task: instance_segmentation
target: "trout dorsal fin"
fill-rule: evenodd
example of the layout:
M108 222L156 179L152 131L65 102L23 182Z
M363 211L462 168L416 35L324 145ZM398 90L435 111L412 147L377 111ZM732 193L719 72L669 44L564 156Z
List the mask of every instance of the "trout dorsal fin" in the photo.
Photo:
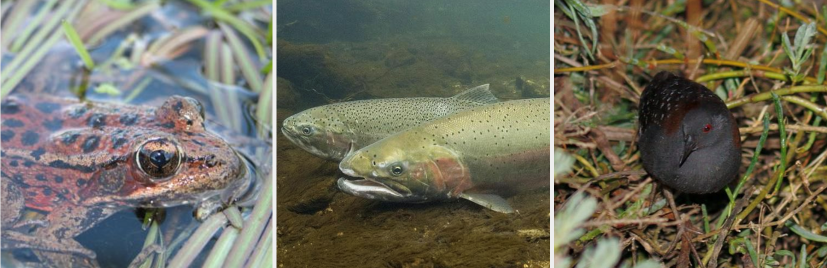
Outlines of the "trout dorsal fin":
M456 95L450 98L458 100L473 102L484 104L490 104L500 102L489 90L489 84L485 84L467 90Z

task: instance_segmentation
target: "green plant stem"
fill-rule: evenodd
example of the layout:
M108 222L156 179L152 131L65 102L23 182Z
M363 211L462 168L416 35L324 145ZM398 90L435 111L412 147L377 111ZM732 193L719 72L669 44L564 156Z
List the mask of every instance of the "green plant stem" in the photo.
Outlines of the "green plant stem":
M771 94L774 93L780 96L790 95L798 93L817 92L827 92L827 86L823 85L802 85L800 86L796 86L774 90L751 95L735 100L727 102L727 108L732 109L740 106L747 103L753 103L757 102L764 101L771 99Z
M787 102L793 103L806 108L812 111L822 118L827 118L827 108L819 106L819 105L802 98L795 96L784 96L779 98Z
M62 21L62 26L67 39L69 40L84 63L88 71L89 70L94 70L95 66L94 62L85 46L72 25L68 21Z
M778 174L779 178L776 182L774 193L777 193L779 189L785 174L786 174L787 150L787 138L785 126L784 122L785 117L784 115L780 97L773 92L772 96L775 106L778 123L781 151L781 160L779 166L780 173Z

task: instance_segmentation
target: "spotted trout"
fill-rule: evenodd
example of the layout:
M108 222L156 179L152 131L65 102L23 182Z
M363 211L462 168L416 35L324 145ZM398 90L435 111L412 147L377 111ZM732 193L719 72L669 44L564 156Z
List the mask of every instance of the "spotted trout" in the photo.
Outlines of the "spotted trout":
M358 179L339 178L338 187L345 192L357 196L384 201L417 203L456 198L466 199L498 212L509 213L515 211L499 194L548 186L550 179L550 98L538 98L501 102L485 106L471 108L418 126L390 136L346 156L340 164L340 170L347 175Z
M477 107L498 102L497 98L489 91L489 85L485 84L465 91L452 97L444 98L425 97L376 99L345 102L326 105L312 108L291 116L283 121L282 133L291 141L303 149L315 155L326 159L338 161L344 158L347 154L400 131L451 114L473 107Z

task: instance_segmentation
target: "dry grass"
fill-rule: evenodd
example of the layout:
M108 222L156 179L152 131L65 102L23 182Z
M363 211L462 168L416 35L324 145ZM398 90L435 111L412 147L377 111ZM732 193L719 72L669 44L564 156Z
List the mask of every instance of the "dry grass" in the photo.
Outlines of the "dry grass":
M823 191L827 185L827 130L821 121L827 117L824 79L827 56L826 9L809 4L779 5L768 0L672 1L605 1L584 3L560 0L555 2L554 27L555 96L554 121L555 147L560 148L573 159L571 171L555 176L554 205L558 214L577 192L585 193L597 201L587 220L575 223L582 232L562 245L555 244L555 262L586 260L610 238L619 239L621 260L638 265L644 258L657 260L668 266L731 267L799 266L824 267L827 237L819 235L827 219L827 199ZM654 74L662 70L669 70L704 84L724 99L737 121L741 131L743 160L739 184L716 194L671 196L643 171L635 142L637 109L640 93ZM589 15L593 16L594 30L589 28ZM555 229L563 219L555 214Z

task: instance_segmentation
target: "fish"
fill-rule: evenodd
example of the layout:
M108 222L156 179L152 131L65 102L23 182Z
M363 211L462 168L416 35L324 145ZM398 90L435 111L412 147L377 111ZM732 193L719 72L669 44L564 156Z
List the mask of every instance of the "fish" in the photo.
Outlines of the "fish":
M338 178L337 185L344 192L358 197L391 202L419 203L458 198L465 199L498 212L511 213L515 211L501 195L550 186L550 98L538 98L506 101L479 107L470 108L392 135L347 155L340 163L339 169L350 178Z
M433 97L391 98L352 101L332 104L311 108L291 116L284 120L282 128L282 134L299 147L319 157L330 160L339 161L352 152L393 134L429 121L473 107L477 107L500 102L489 90L489 83L466 90L452 97L442 98Z

